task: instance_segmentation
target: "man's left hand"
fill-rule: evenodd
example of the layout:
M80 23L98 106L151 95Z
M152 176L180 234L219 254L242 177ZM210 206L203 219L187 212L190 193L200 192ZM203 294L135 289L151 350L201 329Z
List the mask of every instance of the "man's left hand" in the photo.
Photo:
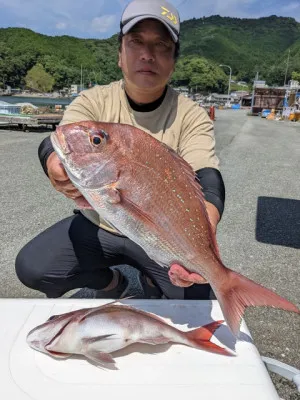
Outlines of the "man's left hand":
M188 287L193 285L194 283L199 284L203 284L208 283L202 276L196 273L187 271L183 266L177 264L173 264L170 268L168 273L171 281L173 285L181 287Z

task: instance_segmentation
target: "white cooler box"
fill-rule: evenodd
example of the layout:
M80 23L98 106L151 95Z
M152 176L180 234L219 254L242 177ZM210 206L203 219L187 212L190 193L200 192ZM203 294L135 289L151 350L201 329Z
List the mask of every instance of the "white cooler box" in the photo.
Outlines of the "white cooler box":
M253 343L246 325L243 321L239 340L236 342L225 324L216 331L212 341L216 343L236 350L238 356L230 357L219 355L177 344L153 346L142 344L135 344L113 354L118 370L101 369L91 364L84 357L74 356L65 360L58 360L30 348L26 342L26 335L31 329L47 320L50 316L81 308L98 306L112 300L86 299L0 299L0 374L1 378L0 393L0 400L83 400L149 400L185 400L189 399L214 400L226 399L235 400L274 400L279 398L259 353ZM141 300L129 299L122 302L173 320L174 325L183 330L189 330L223 318L218 301L157 300Z

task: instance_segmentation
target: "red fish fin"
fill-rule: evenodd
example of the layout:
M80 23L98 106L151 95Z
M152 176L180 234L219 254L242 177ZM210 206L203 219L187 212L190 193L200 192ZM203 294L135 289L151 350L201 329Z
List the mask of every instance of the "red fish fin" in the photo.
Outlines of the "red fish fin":
M216 289L216 295L219 301L225 319L227 323L234 335L238 335L241 319L244 313L245 308L249 306L269 306L300 314L300 311L298 307L270 290L235 272L227 269L228 274L227 277L227 284L222 286L221 290Z
M210 341L211 338L216 329L225 321L215 321L211 323L199 328L193 330L186 333L186 336L191 343L192 343L194 347L198 348L215 353L225 355L233 355L233 353L226 349L217 345Z
M112 184L106 188L106 193L109 197L110 201L112 204L116 204L120 203L127 208L127 210L131 212L135 217L137 216L142 219L144 223L148 223L149 224L154 225L154 223L150 216L146 213L137 205L129 199L126 196L126 195L125 191L118 188L117 187L117 183Z
M133 295L129 296L127 296L123 298L114 300L100 306L93 308L95 309L91 311L93 311L97 309L107 307L105 306L110 306L117 303L120 303L125 300L130 299L136 297Z
M191 340L198 341L198 340L203 341L209 341L213 335L214 332L221 326L224 321L225 320L222 320L218 321L213 321L213 322L196 329L187 332L186 336Z
M200 349L214 353L222 355L230 356L234 356L236 354L232 351L230 351L225 348L221 347L214 343L209 341L202 341L197 342L195 347L199 348Z
M154 225L156 224L154 222L149 215L142 210L141 211L140 207L127 198L122 194L122 201L124 204L125 202L127 207L131 212L133 214L136 216L138 215L143 221L144 223Z

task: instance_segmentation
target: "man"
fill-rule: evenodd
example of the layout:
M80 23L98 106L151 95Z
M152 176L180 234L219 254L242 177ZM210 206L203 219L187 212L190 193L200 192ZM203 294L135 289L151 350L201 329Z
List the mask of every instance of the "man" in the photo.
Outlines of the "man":
M145 131L172 148L182 156L196 171L204 192L208 214L214 231L222 215L224 204L225 190L214 148L215 143L213 125L206 112L195 103L181 95L168 86L168 82L173 72L179 49L179 16L177 10L170 4L164 1L135 1L130 2L124 11L121 20L119 59L118 64L122 71L124 79L105 86L97 86L82 92L71 104L65 112L61 124L90 120L131 124ZM72 289L85 287L96 289L95 296L99 298L120 298L126 296L128 289L128 281L119 270L109 268L119 264L127 264L139 269L146 298L210 298L210 287L200 275L191 274L182 267L174 264L168 272L153 262L139 246L115 230L112 226L93 210L76 210L74 215L59 222L36 237L21 250L16 259L16 271L20 280L29 287L43 292L49 297L58 297ZM39 146L39 155L42 165L54 188L76 202L79 209L84 199L71 183L52 146L48 137Z

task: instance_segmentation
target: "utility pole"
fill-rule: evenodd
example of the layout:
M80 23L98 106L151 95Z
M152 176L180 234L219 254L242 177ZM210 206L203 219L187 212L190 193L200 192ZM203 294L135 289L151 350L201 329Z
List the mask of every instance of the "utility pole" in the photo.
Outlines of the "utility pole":
M255 96L254 97L255 89L255 82L258 81L259 73L260 72L256 72L256 76L254 81L253 84L252 94L251 105L251 113L253 113L253 109Z
M218 66L222 67L226 67L230 69L229 79L228 88L228 100L227 104L229 108L230 106L230 88L231 84L232 70L230 66L221 64Z
M81 76L80 91L84 90L83 89L83 77L82 64L81 65Z
M286 80L288 71L289 63L290 54L290 50L289 48L287 63L286 69L284 83L284 87L286 84Z

